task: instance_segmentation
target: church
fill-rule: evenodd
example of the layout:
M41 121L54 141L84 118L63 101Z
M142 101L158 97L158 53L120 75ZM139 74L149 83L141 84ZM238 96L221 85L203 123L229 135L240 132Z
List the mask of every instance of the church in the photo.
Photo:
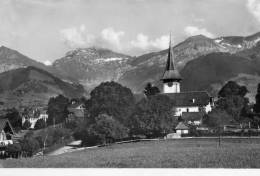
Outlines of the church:
M209 92L203 91L194 91L182 92L181 89L181 84L182 78L175 66L173 53L171 43L171 38L170 40L166 65L162 79L161 79L163 83L163 93L161 94L167 95L174 103L174 109L173 109L175 116L184 117L182 118L189 117L193 117L189 114L205 113L209 113L212 109L213 103L212 99L208 93ZM187 121L189 120L188 118Z

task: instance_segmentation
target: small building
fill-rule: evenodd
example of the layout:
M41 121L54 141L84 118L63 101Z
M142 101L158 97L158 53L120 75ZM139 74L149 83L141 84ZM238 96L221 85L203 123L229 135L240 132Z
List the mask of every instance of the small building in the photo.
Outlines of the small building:
M8 119L0 119L0 147L6 146L10 144L13 144L12 138L15 133L11 125L11 124Z
M189 132L189 127L188 126L183 123L185 122L179 122L177 126L175 128L177 134L188 134Z
M47 109L48 108L44 108L40 107L41 108L37 108L29 112L30 113L26 116L23 116L22 119L22 124L24 124L27 119L29 121L31 125L30 128L33 129L34 129L34 127L36 123L39 119L43 119L46 122L48 118Z
M67 120L67 121L71 121L77 119L83 119L85 115L86 109L84 103L78 102L72 102L68 107L69 114Z
M205 113L203 112L183 112L181 118L183 121L190 125L200 126L202 124L202 120Z

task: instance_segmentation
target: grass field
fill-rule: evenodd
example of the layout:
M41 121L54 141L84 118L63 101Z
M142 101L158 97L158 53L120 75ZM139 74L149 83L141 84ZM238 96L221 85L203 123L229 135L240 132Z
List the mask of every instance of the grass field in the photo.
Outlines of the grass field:
M94 168L98 167L105 168L155 168L185 168L260 168L260 139L222 139L221 147L218 147L218 139L179 139L177 140L149 141L143 142L120 144L116 144L106 147L90 149L54 156L47 156L43 159L42 157L16 159L0 160L0 164L4 167L9 167L50 168L74 168L72 167L81 168L87 167Z

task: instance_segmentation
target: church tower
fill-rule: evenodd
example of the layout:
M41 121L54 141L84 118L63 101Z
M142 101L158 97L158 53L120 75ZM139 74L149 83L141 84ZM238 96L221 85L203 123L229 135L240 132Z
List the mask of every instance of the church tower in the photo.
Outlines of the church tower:
M170 39L168 53L167 61L165 69L162 80L163 82L163 93L180 93L180 82L182 79L179 73L176 69L174 64L174 60L173 55L171 43L171 36L170 34Z

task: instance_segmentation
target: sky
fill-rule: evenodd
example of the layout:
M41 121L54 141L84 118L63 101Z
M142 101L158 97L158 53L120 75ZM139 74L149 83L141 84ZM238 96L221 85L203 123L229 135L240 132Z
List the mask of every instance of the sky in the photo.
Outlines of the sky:
M31 58L49 65L55 60L63 57L65 53L76 48L98 47L107 48L122 53L136 56L153 51L159 51L168 47L169 39L169 33L172 32L172 41L173 45L177 44L190 36L202 34L211 38L222 36L239 35L246 36L260 31L260 0L0 0L0 44L20 52Z

